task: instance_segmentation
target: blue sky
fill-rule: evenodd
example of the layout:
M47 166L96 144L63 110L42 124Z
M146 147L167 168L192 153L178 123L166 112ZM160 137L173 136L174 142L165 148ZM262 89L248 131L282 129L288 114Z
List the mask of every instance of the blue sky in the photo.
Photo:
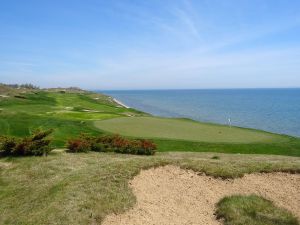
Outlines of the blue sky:
M21 83L30 82L43 87L66 86L78 86L91 89L152 89L227 88L294 87L300 87L300 0L134 0L25 0L0 0L0 82L9 83Z

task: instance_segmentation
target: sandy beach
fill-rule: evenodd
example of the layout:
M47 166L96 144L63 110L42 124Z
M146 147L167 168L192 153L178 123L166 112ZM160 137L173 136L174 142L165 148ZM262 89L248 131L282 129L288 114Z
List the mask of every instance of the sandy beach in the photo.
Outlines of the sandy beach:
M113 101L122 106L126 108L131 108L120 101L114 98L113 97Z

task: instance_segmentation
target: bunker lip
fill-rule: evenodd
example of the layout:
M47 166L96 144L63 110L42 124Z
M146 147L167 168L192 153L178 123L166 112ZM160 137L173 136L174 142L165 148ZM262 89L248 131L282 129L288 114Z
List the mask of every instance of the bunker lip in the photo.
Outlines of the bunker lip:
M135 206L126 212L118 215L112 214L106 217L102 225L110 225L114 224L127 225L131 224L140 225L149 225L158 224L162 225L173 224L204 224L213 225L222 223L215 218L215 206L218 201L224 197L236 194L248 195L253 194L261 196L274 202L276 206L287 209L300 219L300 174L275 173L261 174L257 173L253 174L248 174L243 177L232 180L226 180L218 179L203 175L199 175L193 171L180 169L179 167L171 166L152 168L148 170L144 170L132 180L129 183L137 199Z

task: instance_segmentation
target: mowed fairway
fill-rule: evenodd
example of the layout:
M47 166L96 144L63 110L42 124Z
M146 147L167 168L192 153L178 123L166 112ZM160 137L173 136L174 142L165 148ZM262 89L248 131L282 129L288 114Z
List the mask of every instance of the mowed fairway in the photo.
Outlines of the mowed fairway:
M122 118L117 118L99 121L94 122L96 127L102 130L127 136L147 138L174 139L192 141L222 143L242 143L279 142L286 139L282 136L261 131L218 125L197 122L185 119L172 119L152 117L124 117Z

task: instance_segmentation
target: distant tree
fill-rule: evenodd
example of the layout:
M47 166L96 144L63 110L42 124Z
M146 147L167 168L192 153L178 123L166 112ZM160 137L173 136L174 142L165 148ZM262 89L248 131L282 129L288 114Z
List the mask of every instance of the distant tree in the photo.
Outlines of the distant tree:
M21 84L20 86L21 88L32 89L39 89L39 87L34 85L30 83L25 83L27 84Z

